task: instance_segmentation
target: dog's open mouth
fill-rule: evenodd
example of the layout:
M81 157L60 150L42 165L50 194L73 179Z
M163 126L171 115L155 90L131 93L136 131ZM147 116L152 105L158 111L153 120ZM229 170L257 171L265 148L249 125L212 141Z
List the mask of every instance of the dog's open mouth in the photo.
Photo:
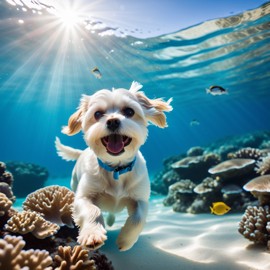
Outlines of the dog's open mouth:
M104 137L101 140L103 144L106 148L108 153L112 155L118 155L124 152L124 148L131 143L132 139L129 137L123 135L117 134L111 134L111 135Z

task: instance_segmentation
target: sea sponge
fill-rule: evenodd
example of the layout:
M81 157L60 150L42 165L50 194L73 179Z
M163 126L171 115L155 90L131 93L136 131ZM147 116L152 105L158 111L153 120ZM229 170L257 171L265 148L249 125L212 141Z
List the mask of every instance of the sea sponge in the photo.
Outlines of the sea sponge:
M245 148L243 148L234 153L230 153L228 154L228 158L242 158L258 160L259 159L263 156L263 152L259 149L255 148L247 147Z
M269 246L270 234L270 209L268 205L264 206L248 206L239 224L238 229L239 233L240 233L246 238L256 243L267 244L267 246Z
M59 229L58 225L45 220L41 215L35 212L29 211L24 211L22 212L14 214L9 220L8 219L6 226L5 224L5 229L11 232L16 233L25 234L31 232L36 238L43 239L52 235L56 234Z
M47 251L43 250L27 250L29 251L22 250L25 245L25 241L23 241L21 236L18 237L7 235L3 238L5 239L0 239L0 269L9 270L33 269L38 270L51 270L52 268L47 266L52 264L52 259Z
M66 225L73 228L72 215L72 207L74 200L74 192L65 187L61 186L53 185L55 186L49 186L38 190L28 195L23 205L23 210L29 210L37 212L41 214L45 219L57 224L61 226Z
M87 249L83 249L83 247L78 245L72 248L69 246L59 246L58 249L58 253L54 258L54 262L56 267L55 270L96 270L95 261L89 259L89 252Z
M0 216L2 216L9 210L12 205L11 199L10 201L5 194L0 192Z
M269 154L265 157L261 158L261 160L257 161L255 171L259 174L263 175L265 174L269 174L270 172L270 154Z

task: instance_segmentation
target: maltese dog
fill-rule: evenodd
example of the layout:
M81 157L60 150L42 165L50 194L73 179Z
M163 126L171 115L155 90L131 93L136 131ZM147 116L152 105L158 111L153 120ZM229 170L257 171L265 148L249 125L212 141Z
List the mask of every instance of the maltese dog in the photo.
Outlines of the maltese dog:
M128 217L117 238L117 243L119 250L124 251L130 249L137 240L144 226L148 210L148 202L150 194L150 183L147 170L146 163L139 149L145 142L148 134L147 126L149 122L161 128L167 127L165 112L171 111L170 98L167 102L161 99L150 99L141 91L142 85L134 81L129 90L125 89L101 90L90 96L86 95L82 96L78 110L69 118L68 125L62 128L62 133L72 136L82 130L84 134L84 139L88 147L83 151L63 145L56 137L56 147L59 156L66 160L77 160L72 175L71 186L75 193L73 213L74 220L80 229L78 239L79 243L93 249L101 247L107 238L102 211L108 212L107 219L107 225L112 226L115 219L114 213L118 212L127 206Z

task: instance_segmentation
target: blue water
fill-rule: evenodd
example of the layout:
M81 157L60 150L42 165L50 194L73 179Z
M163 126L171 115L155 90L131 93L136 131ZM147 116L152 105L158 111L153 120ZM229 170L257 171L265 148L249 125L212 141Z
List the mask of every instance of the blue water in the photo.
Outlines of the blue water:
M130 36L121 37L114 35L101 36L102 31L91 32L82 25L68 31L58 26L53 15L23 12L6 3L0 3L1 12L0 31L1 35L0 50L0 109L1 121L0 144L0 161L16 160L35 163L47 167L52 177L65 177L70 175L73 165L62 160L57 156L54 146L55 136L59 136L64 144L77 148L86 148L81 133L71 138L61 134L61 127L67 124L68 119L78 105L81 94L91 94L102 88L128 88L133 80L141 83L146 94L152 98L156 97L173 98L173 111L167 115L169 127L163 130L150 126L149 138L141 149L147 161L149 172L153 174L162 168L162 159L185 152L192 146L203 146L223 137L270 129L270 90L270 53L269 49L270 33L270 7L269 2L263 6L234 16L204 22L186 29L173 33L151 38L141 39ZM228 90L229 95L215 96L207 94L205 90L211 85L220 85ZM97 65L102 74L102 79L97 79L91 73L91 69ZM189 125L194 118L200 125ZM24 22L18 23L19 18Z

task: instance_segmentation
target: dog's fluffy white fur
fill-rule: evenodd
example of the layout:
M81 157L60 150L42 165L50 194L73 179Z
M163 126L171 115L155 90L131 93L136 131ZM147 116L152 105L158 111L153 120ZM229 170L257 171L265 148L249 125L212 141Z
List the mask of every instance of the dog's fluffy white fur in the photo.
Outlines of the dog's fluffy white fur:
M59 156L67 160L77 160L72 175L71 186L75 193L73 216L75 222L80 228L78 242L91 248L96 249L103 245L107 237L103 217L101 211L109 212L106 223L111 226L114 222L114 213L118 212L127 207L128 217L117 239L117 245L121 251L130 249L137 240L146 220L150 190L150 184L145 160L139 150L140 146L145 143L148 133L147 127L149 122L164 129L167 125L164 111L171 111L170 98L167 102L161 99L150 99L140 90L143 86L134 81L129 90L125 89L101 90L91 96L83 95L78 109L70 118L67 126L62 129L63 134L73 135L82 130L84 134L84 140L89 147L83 151L62 145L58 137L55 143ZM136 158L132 171L119 175L119 180L115 180L112 173L99 166L97 158L111 167L124 167Z

